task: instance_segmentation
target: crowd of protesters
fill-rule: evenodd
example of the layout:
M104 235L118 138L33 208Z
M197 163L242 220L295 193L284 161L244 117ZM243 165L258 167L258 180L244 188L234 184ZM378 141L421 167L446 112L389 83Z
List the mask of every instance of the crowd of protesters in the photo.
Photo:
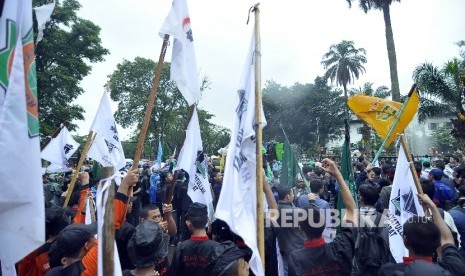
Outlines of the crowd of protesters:
M385 211L389 207L391 190L395 172L395 163L382 160L379 166L372 167L365 155L353 160L353 171L358 199L354 199L335 162L327 158L302 166L304 178L296 178L294 183L279 183L280 165L275 160L269 164L272 172L267 175L264 190L268 208L265 223L265 275L463 275L465 270L465 166L462 153L446 159L436 156L416 161L415 166L424 193L417 196L429 214L428 218L414 217L403 225L404 244L409 253L402 263L396 263L389 251L389 220ZM129 170L116 191L114 203L114 217L115 239L121 267L124 275L253 275L248 265L252 252L241 237L232 232L223 220L209 221L207 206L190 200L188 193L189 175L183 171L173 172L174 165L172 160L161 166L144 165L139 169ZM99 179L90 169L79 173L77 184L66 208L62 207L72 173L65 174L60 180L45 173L43 178L46 207L46 243L21 260L16 266L18 275L97 275L97 223L85 224L86 198L95 196ZM221 193L223 170L210 162L208 167L213 201L215 208ZM339 225L331 220L324 211L337 210L338 201L344 203L345 211ZM302 210L313 219L303 220L294 215ZM171 185L175 185L172 198L167 198Z

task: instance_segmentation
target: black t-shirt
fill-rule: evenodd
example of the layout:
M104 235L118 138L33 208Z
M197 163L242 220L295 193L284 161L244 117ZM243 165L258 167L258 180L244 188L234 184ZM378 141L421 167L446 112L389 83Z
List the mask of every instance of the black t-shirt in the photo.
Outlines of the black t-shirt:
M192 236L191 239L184 241L178 245L174 254L167 274L171 276L179 275L200 276L209 275L215 263L217 256L217 250L219 243L208 239L208 236Z
M356 235L356 231L355 228L342 228L342 232L330 243L324 243L324 239L319 243L310 243L306 242L304 248L295 250L290 253L288 261L289 276L326 275L350 275L352 270L352 262L354 254L354 243Z

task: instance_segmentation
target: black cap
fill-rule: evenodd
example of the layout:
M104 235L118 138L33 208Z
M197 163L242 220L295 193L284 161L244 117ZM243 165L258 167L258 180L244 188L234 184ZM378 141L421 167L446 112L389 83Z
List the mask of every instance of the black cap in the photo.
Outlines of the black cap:
M52 206L50 207L45 209L46 234L47 236L52 235L54 236L59 234L65 227L69 225L70 221L70 219L65 209L59 206Z
M190 205L188 210L186 216L187 219L196 217L197 218L201 218L208 217L208 210L206 205L201 203L195 202Z
M57 247L58 251L57 252L59 258L65 257L72 256L78 252L85 244L85 243L97 233L97 223L95 222L89 225L81 224L72 224L66 227L61 231L56 240L53 247Z
M233 245L234 246L229 246L229 243L223 243L218 246L222 252L218 255L216 262L212 270L212 274L210 275L223 275L223 274L233 263L241 258L248 259L248 253L245 251L240 249Z
M127 246L129 258L134 266L140 268L149 267L155 264L156 261L167 256L168 250L168 245L169 237L164 234L156 222L146 220L137 226L133 235L129 241Z

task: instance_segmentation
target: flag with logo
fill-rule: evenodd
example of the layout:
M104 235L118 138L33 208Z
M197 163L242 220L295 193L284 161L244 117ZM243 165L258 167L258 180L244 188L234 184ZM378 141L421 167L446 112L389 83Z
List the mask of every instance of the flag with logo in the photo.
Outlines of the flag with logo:
M41 166L39 136L38 99L33 38L32 7L32 0L2 0L3 9L0 20L0 159L4 162L0 168L0 259L2 264L11 265L15 263L45 242L45 218L43 186L41 179Z
M354 95L349 98L348 103L349 108L361 119L373 128L381 138L385 139L391 127L395 121L402 107L402 103L370 96L362 95ZM387 148L397 136L397 134L401 134L411 121L418 110L419 98L416 89L409 98L409 101L392 135L388 140L386 144Z
M199 101L201 96L200 90L199 79L194 49L192 28L187 5L186 0L173 0L171 9L160 31L160 36L167 34L174 38L171 63L170 79L176 83L181 93L190 106Z
M53 164L55 164L65 168L70 166L68 160L74 153L78 149L80 145L78 142L76 142L69 132L65 125L56 137L51 139L51 140L47 145L41 152L41 158L48 161Z
M389 228L389 242L391 252L395 260L399 263L403 262L403 257L408 255L408 250L405 248L403 240L403 224L410 218L415 215L418 216L423 216L425 215L422 207L419 202L417 195L418 193L406 154L403 146L401 144L399 151L397 162L396 169L391 191L389 209L390 213L389 218L390 223Z
M201 135L198 117L196 109L195 109L187 128L185 141L180 151L178 161L176 165L177 170L183 169L189 174L188 193L189 196L193 202L197 202L205 204L208 208L209 218L213 219L213 204L212 193L208 178L206 159L203 150Z
M115 167L115 170L119 170L125 166L125 158L123 149L120 140L115 120L111 111L109 94L106 90L103 95L97 112L90 130L96 133L94 140L87 155L94 159L104 167Z
M255 275L263 276L264 273L257 245L257 220L256 173L256 143L254 126L255 124L255 106L254 47L254 36L251 42L239 89L237 90L236 107L234 117L235 120L231 135L231 140L226 157L225 169L222 188L216 209L216 217L226 222L230 227L233 232L241 236L244 240L247 246L252 249L253 253L252 257L249 262L251 268ZM261 117L263 124L259 127L263 127L267 124L262 111Z

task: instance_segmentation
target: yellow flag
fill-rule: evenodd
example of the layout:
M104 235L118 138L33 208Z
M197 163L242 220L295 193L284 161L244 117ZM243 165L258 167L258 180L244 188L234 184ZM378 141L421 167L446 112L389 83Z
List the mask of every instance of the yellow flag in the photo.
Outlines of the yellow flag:
M385 139L388 134L391 127L394 123L401 109L402 103L374 97L362 95L356 95L348 98L348 106L356 115L375 130L381 138ZM416 113L418 108L419 99L417 91L414 90L403 113L401 116L397 125L391 136L386 143L387 148L391 143L408 125Z

